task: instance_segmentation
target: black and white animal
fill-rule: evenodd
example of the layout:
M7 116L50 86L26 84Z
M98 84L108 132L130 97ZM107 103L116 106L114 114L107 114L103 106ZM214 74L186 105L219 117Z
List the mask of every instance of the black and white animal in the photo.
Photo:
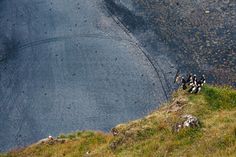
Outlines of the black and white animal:
M187 91L190 93L192 93L196 91L198 86L197 87L198 82L197 84L197 78L195 73L193 76L193 80L190 84L190 89Z
M194 84L192 85L191 85L190 89L187 91L190 93L194 93L196 91L197 87L198 86Z
M195 73L193 76L193 83L196 84L197 82L197 77Z
M202 85L206 83L206 80L205 75L202 75L200 80L202 84Z
M187 88L187 82L184 78L183 76L181 82L182 82L182 86L183 90L186 90Z
M195 73L192 77L192 78L189 83L190 86L193 86L197 85L197 78Z
M197 88L195 92L195 93L199 93L200 92L202 87L206 82L206 80L205 75L202 75L200 80L198 81L197 82Z
M188 86L189 85L192 83L193 83L193 74L192 73L188 74L187 79Z
M201 86L202 88L203 84L201 81L202 80L198 81L197 80L197 85L195 90L193 91L196 95L197 94L201 91Z
M179 83L180 79L180 71L178 70L176 74L174 79L174 83Z

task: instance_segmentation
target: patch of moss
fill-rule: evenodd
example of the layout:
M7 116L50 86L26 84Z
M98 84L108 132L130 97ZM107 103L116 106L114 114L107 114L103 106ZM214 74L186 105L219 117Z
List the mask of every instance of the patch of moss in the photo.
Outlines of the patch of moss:
M236 92L229 87L220 88L211 86L205 86L203 90L203 95L204 93L205 98L210 109L216 111L216 110L227 109L229 110L236 107Z
M176 137L176 140L181 142L181 144L186 145L192 144L197 139L201 138L202 134L201 129L199 128L187 128L185 129L184 129L177 133L175 137Z

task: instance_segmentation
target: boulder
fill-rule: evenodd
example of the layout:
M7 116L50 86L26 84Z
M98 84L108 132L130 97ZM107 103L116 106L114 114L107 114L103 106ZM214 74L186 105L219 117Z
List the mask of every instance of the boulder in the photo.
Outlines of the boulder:
M184 120L183 124L184 129L186 127L199 127L200 125L199 121L195 116L189 115L184 115L181 117L185 119L185 122Z
M180 117L184 120L183 121L176 123L173 127L173 132L179 132L181 129L186 128L191 128L200 127L200 123L198 119L199 118L194 117L196 116L188 115L184 115Z

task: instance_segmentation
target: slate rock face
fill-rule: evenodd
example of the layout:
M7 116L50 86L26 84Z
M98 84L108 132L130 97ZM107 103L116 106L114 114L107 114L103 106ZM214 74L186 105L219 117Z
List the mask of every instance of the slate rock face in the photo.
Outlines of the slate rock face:
M78 130L85 130L90 129L108 131L117 124L141 117L158 106L158 105L167 100L174 85L167 82L173 82L173 76L176 71L175 65L164 56L157 57L158 70L145 54L146 50L132 34L132 32L128 32L115 16L111 16L102 0L91 1L85 0L11 0L0 0L0 140L0 151L4 151L12 148L24 146L37 141L50 135L56 136L62 133L66 133ZM133 29L142 29L138 25L139 17L134 24L130 23ZM159 42L158 46L163 48L162 53L166 51L165 46Z
M194 71L195 73L202 72L207 74L211 81L218 83L227 83L235 86L236 78L236 27L235 29L236 21L236 3L232 0L223 1L215 0L208 0L210 1L201 0L192 1L184 0L128 0L129 5L126 7L123 0L114 0L114 3L118 6L123 7L130 11L130 14L135 15L136 19L141 19L140 24L149 31L152 30L156 35L156 37L152 38L148 35L150 40L147 41L148 37L144 38L138 38L148 45L156 49L155 44L158 40L158 38L162 41L166 43L171 47L172 51L166 54L174 60L183 71ZM129 28L129 23L121 16L121 20L123 20ZM119 11L117 8L116 15ZM131 3L133 7L129 7Z

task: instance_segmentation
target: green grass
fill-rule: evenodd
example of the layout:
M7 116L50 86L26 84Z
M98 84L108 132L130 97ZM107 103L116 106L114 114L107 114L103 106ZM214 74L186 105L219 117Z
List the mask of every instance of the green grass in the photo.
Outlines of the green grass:
M203 92L208 105L211 108L209 109L216 110L227 109L229 110L236 107L236 95L234 90L233 90L229 87L220 88L208 86L204 88Z
M222 157L235 156L236 152L236 90L229 87L220 87L207 85L203 88L201 93L196 95L180 90L176 91L173 95L173 100L154 111L143 118L116 126L119 133L118 136L113 137L110 133L106 133L90 131L82 131L65 135L60 135L58 139L66 141L62 143L58 142L51 144L35 144L26 148L12 151L4 155L0 155L0 157L75 157L86 156L86 152L89 152L89 156L100 157L111 157L115 156L120 157L159 157L194 156L199 157L203 156ZM180 121L183 114L191 114L197 117L200 121L200 127L196 128L186 128L178 132L173 132L172 127L175 123ZM173 112L171 110L177 101L183 108Z

